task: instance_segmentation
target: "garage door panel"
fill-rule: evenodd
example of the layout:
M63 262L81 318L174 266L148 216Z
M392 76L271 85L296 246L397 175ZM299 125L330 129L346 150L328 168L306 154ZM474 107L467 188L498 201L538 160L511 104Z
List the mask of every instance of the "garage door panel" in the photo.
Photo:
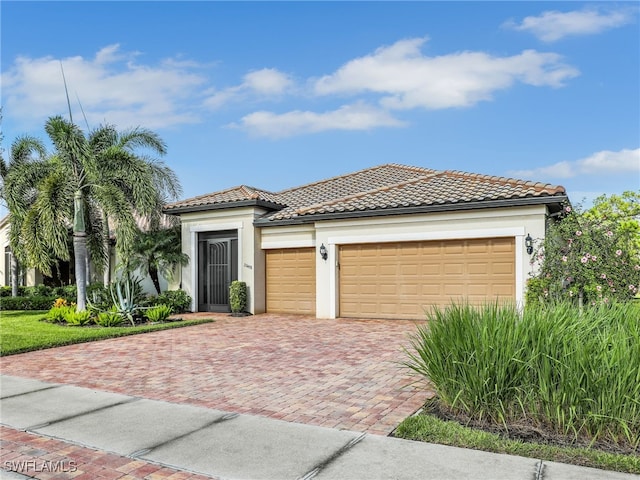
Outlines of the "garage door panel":
M266 300L268 312L279 313L315 314L316 277L315 272L315 248L295 248L291 249L265 250L266 274ZM357 275L357 269L352 272Z
M340 247L339 299L340 316L346 317L401 318L424 318L424 312L434 306L448 305L453 301L466 301L477 304L498 298L515 299L515 242L513 238L500 238L377 244L347 245Z

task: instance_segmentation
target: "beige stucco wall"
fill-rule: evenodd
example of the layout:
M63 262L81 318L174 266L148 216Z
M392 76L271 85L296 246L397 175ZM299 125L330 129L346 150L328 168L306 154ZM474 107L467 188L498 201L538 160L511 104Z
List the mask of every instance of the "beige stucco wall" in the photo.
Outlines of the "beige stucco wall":
M3 219L0 219L0 286L9 286L5 280L7 273L10 269L10 265L5 265L5 248L9 245L8 234L9 223L8 222L8 217L4 217Z
M334 318L339 315L338 307L339 303L337 253L339 246L345 244L476 238L509 237L515 238L516 256L516 301L522 305L527 281L532 271L530 257L526 252L524 240L528 233L538 242L545 237L546 206L536 206L503 208L437 213L386 216L354 219L324 221L311 224L255 228L253 222L265 211L254 208L240 208L185 214L181 216L183 251L190 256L190 265L182 270L182 286L194 299L193 309L196 310L197 254L197 234L201 232L225 230L237 230L239 249L239 279L247 283L249 295L248 307L251 313L264 313L266 304L264 283L265 279L264 250L282 248L314 247L317 251L323 243L330 253L326 262L317 254L316 273L316 310L318 318Z
M5 259L5 249L9 244L9 217L7 216L0 220L0 286L11 286L10 277L10 264L6 264ZM25 277L25 282L26 286L33 286L42 283L42 274L34 269L27 269ZM8 274L9 278L9 281L4 280Z
M182 269L182 287L192 298L192 310L197 310L197 273L198 269L197 246L198 233L228 230L238 230L238 280L246 282L248 295L247 309L252 313L261 313L265 311L264 269L264 254L260 244L260 231L253 226L254 220L266 211L262 209L251 207L222 210L215 210L208 212L202 212L188 213L181 215L183 251L189 256L190 262L188 266Z

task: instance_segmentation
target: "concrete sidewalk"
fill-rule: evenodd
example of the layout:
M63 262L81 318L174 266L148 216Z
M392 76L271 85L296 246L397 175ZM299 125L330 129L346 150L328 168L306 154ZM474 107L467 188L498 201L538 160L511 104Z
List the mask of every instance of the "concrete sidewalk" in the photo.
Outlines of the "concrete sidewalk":
M624 474L506 455L502 455L342 430L286 422L268 418L145 399L83 388L3 375L0 379L0 423L10 428L64 441L175 470L225 479L323 480L328 479L513 479L638 479L635 475ZM28 472L5 472L0 478L23 478ZM7 471L12 464L5 461L0 467ZM148 478L172 478L167 474ZM120 478L139 478L123 474Z

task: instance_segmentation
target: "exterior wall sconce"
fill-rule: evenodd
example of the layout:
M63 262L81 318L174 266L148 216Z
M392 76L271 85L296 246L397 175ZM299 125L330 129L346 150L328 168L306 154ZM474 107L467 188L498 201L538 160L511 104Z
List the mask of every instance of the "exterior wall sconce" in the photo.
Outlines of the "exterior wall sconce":
M319 253L321 257L323 260L327 260L328 256L328 253L326 247L323 245L325 244L321 244L319 251Z
M530 255L533 253L533 240L529 233L526 237L525 240L525 244L527 253Z

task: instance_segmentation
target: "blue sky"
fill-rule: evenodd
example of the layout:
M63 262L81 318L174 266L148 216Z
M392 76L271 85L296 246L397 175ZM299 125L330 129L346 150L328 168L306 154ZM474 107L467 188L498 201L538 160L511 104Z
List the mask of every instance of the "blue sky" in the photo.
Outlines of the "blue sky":
M274 191L384 163L396 163L526 179L565 186L574 203L600 195L640 189L640 19L638 2L129 2L1 2L3 145L5 151L16 136L28 133L45 139L43 125L49 115L68 115L59 62L64 65L75 121L86 130L78 98L91 128L107 122L122 128L141 126L156 130L168 143L168 154L162 159L178 173L186 198L245 183Z

